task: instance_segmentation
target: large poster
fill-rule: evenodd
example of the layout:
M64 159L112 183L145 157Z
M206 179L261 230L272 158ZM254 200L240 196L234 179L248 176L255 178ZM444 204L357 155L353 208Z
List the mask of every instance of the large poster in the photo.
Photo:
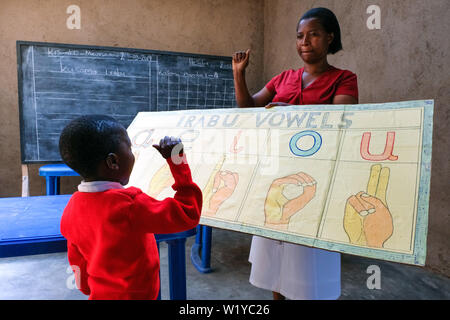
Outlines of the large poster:
M171 186L174 182L166 162L152 146L166 135L181 137L194 180L202 190L204 202L200 224L243 232L324 249L379 259L421 265L425 264L432 137L433 100L424 100L378 104L293 106L273 108L226 109L139 113L128 129L136 160L129 184L140 188L152 197L163 199L174 194Z

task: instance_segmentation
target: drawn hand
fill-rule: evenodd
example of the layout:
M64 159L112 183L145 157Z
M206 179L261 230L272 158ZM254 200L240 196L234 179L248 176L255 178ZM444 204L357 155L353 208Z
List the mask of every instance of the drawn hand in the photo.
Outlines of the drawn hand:
M163 190L171 186L175 183L175 181L170 171L169 165L167 163L164 165L155 173L150 182L149 188L147 194L152 197L156 198Z
M373 247L382 247L384 243L393 233L393 223L391 214L387 206L386 199L386 193L390 172L388 167L381 168L381 165L372 165L366 193L362 191L348 198L346 205L344 216L344 228L349 238L351 243Z
M271 226L282 225L282 228L287 228L287 224L289 223L291 217L305 207L312 199L315 196L317 183L312 177L305 173L301 172L274 180L269 189L265 203L265 224ZM303 186L303 192L298 196L292 199L288 199L283 193L285 187L290 184Z
M247 67L249 62L250 50L248 48L246 52L240 51L233 54L232 59L232 66L233 72L244 72Z
M214 183L212 187L211 194L208 196L209 200L206 207L207 208L205 214L208 215L215 215L219 208L221 204L231 196L235 189L238 183L239 179L238 174L227 170L223 171L218 171L214 178Z

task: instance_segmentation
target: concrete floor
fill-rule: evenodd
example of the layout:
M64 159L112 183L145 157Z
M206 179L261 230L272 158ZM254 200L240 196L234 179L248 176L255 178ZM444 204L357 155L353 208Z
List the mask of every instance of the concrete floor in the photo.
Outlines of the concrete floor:
M342 254L342 293L340 299L361 299L365 300L382 299L435 299L450 300L450 278L435 274L422 268L347 255ZM200 274L190 262L190 249L194 241L194 237L189 238L186 245L187 277L187 298L191 300L265 300L272 299L271 292L254 287L249 282L250 264L247 260L251 241L251 235L229 231L213 229L213 247L211 259L212 273ZM68 268L66 252L6 258L0 258L0 300L12 299L79 300L88 299L76 289L71 289L71 272ZM167 245L163 242L160 246L161 257L162 299L168 300ZM369 276L366 269L372 265L377 265L381 272L381 289L368 289L366 283Z

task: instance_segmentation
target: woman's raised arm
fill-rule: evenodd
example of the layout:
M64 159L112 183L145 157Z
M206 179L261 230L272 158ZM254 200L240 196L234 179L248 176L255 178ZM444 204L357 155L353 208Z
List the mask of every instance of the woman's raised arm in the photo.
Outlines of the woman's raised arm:
M234 81L236 99L237 103L240 108L253 107L262 107L266 105L272 101L274 94L272 93L264 87L258 92L252 96L249 92L246 82L245 75L245 70L248 65L250 54L250 48L246 52L242 52L244 51L234 53L232 57L232 62Z

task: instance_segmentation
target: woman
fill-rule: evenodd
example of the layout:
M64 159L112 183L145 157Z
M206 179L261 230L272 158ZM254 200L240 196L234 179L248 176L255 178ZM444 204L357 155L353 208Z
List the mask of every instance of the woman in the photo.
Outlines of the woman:
M318 104L354 104L358 103L357 79L355 74L349 71L336 68L330 65L327 60L327 55L335 53L342 49L339 24L333 12L325 8L314 8L305 13L300 19L297 28L297 38L296 45L298 53L305 66L297 70L287 70L276 76L263 88L254 95L250 95L245 80L245 70L249 63L250 50L235 53L232 60L236 99L239 107L257 107L264 106L268 108L275 106ZM250 281L253 285L272 291L274 299L337 299L340 295L340 254L323 250L253 236L249 260L252 264Z

